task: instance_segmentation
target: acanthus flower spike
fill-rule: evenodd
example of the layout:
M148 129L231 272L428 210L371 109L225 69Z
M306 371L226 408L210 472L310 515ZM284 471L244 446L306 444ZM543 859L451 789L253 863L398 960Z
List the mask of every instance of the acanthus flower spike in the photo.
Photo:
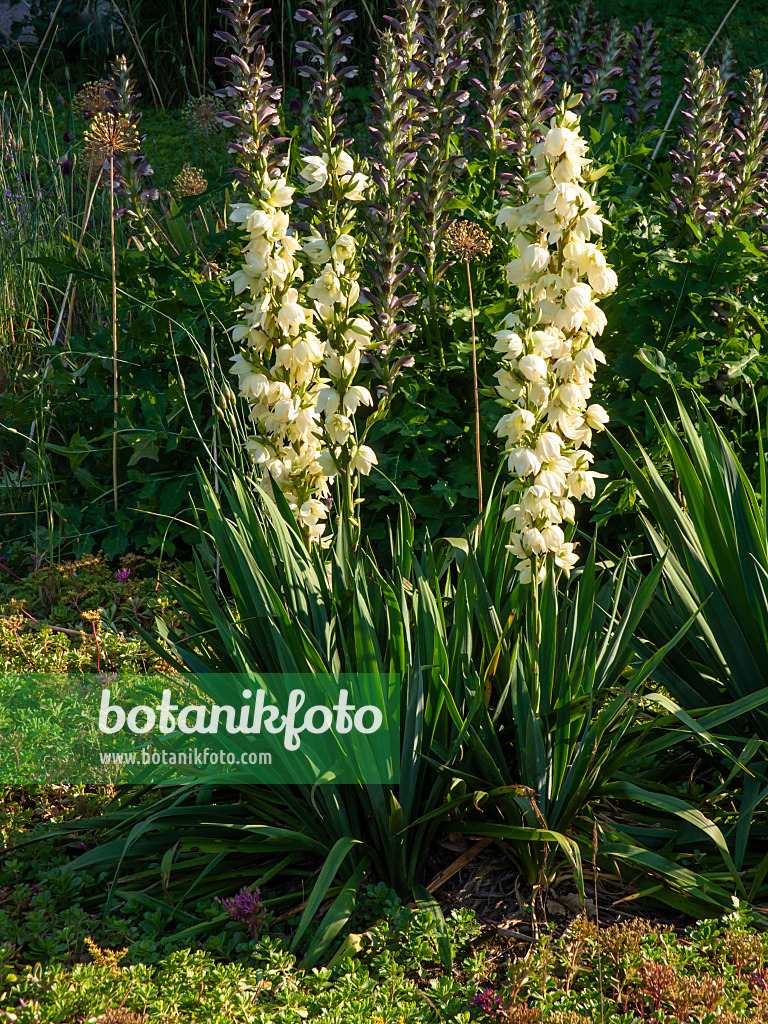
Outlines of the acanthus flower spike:
M533 146L541 137L540 125L553 114L552 95L554 84L548 70L547 53L534 12L528 12L523 18L513 62L515 79L512 90L512 103L511 116L514 126L513 148L519 173L524 177L528 170L529 157Z
M312 127L321 134L332 128L329 139L332 145L338 145L343 140L336 134L345 120L340 80L354 78L358 69L349 63L348 53L353 38L346 25L357 18L356 11L344 9L339 10L340 0L314 0L312 8L299 8L294 15L296 20L307 25L310 30L310 38L298 40L295 47L297 54L304 58L297 73L312 82L310 97L312 112L311 119Z
M404 246L407 211L413 199L409 171L417 157L416 150L409 144L409 99L404 88L405 74L393 32L386 30L374 69L374 78L371 134L372 140L372 179L378 189L377 202L369 205L368 225L371 239L366 251L367 260L376 265L366 267L371 283L369 296L376 314L374 332L377 343L389 350L398 337L413 330L414 325L402 319L403 310L417 301L417 295L398 295L398 288L410 268L404 261L408 253Z
M747 221L765 217L768 210L768 198L765 193L768 180L768 84L762 69L753 69L747 79L728 142L728 159L729 171L725 182L724 223L728 226L737 226Z
M515 54L517 15L511 15L506 0L500 0L486 14L482 29L482 44L477 54L484 73L484 80L471 79L471 83L479 94L474 104L480 115L481 127L466 129L487 154L489 165L489 179L492 185L496 184L500 164L512 143L512 136L507 124L513 109L510 93L513 87L512 82L508 80L508 72Z
M132 75L132 66L123 55L113 62L105 87L105 112L115 117L127 120L135 133L136 145L122 153L116 150L113 159L114 164L113 173L115 194L122 197L123 205L116 210L116 217L125 216L135 233L141 233L145 244L151 245L155 243L155 232L147 219L148 203L159 199L159 189L148 182L154 172L140 149L147 136L139 132L141 113L136 109L139 98Z
M581 0L571 15L566 48L559 54L560 66L560 84L568 83L581 98L579 105L583 102L590 82L595 72L600 48L599 26L593 0Z
M233 47L230 55L216 58L215 63L229 72L229 82L214 94L225 105L218 115L223 126L236 128L238 134L235 141L227 142L228 151L237 157L239 166L231 172L252 192L259 190L266 175L284 162L284 158L274 155L275 146L282 141L276 134L280 121L277 106L282 91L273 85L270 68L274 65L265 48L267 28L264 21L270 9L258 9L252 0L226 0L226 6L218 9L228 22L228 29L216 32L215 37Z
M686 103L682 110L683 120L676 148L670 153L673 163L673 208L683 217L687 216L705 227L718 219L724 177L725 95L724 83L718 68L707 67L699 53L690 53L683 92Z
M406 97L408 142L413 142L413 121L417 105L417 101L411 91L420 87L423 72L416 65L419 54L419 30L422 8L422 0L399 0L396 10L396 16L385 16L384 20L392 29L403 89Z
M603 31L593 65L586 70L582 87L584 95L584 111L590 112L607 102L614 102L617 98L616 80L623 76L624 72L621 62L625 48L625 34L618 19L613 19Z
M626 78L625 120L634 125L639 135L653 125L655 113L661 102L661 75L660 52L651 20L634 26L632 36L627 45L628 55Z
M417 138L417 160L414 178L414 204L421 217L412 219L411 225L421 244L421 257L415 265L415 270L427 293L422 305L429 318L435 314L436 288L448 265L438 261L440 241L449 223L444 209L452 197L451 184L456 174L466 166L464 153L451 151L450 137L463 117L462 110L470 102L467 90L451 88L453 80L462 76L467 71L467 61L456 57L456 24L461 12L451 0L427 0L421 12L419 56L413 63L422 73L421 86L409 91L418 102L415 114Z

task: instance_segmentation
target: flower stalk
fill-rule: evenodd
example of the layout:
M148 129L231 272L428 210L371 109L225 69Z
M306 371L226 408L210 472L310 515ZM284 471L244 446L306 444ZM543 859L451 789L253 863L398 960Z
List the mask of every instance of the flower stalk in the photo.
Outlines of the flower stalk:
M112 450L113 499L115 513L118 508L117 437L118 431L119 389L117 318L117 291L115 221L115 191L116 185L115 164L119 155L127 156L139 146L139 137L134 124L128 116L112 112L105 112L94 116L85 134L85 150L93 158L109 166L111 297L113 392L113 427Z
M596 300L613 292L618 282L599 245L604 221L596 201L587 188L589 162L574 107L582 101L565 86L561 102L545 136L530 152L535 168L524 180L525 203L501 208L496 223L510 231L514 257L505 269L507 282L517 289L520 310L506 316L496 336L495 350L502 356L502 367L496 372L498 402L508 409L495 428L503 440L514 500L505 513L505 520L515 522L509 549L516 558L521 582L543 581L548 561L568 574L578 561L573 542L566 541L563 524L575 522L575 499L595 497L595 480L603 475L590 470L593 457L589 450L593 430L602 430L609 419L603 407L589 402L596 364L606 361L593 339L604 331L606 319Z
M481 516L484 508L483 495L480 429L479 390L478 380L476 334L474 304L470 263L488 255L492 247L491 239L479 225L466 221L457 220L449 225L444 238L444 245L447 251L465 264L468 286L471 326L472 360L475 416L475 439L478 494L478 509Z
M359 430L355 416L360 406L373 406L370 390L358 381L362 357L372 345L373 326L356 308L360 299L359 272L361 245L355 209L364 198L371 182L347 152L339 131L344 121L338 77L352 77L357 70L348 64L346 50L353 38L343 27L356 16L354 11L339 10L339 0L315 0L312 9L299 9L295 17L311 26L313 41L301 41L296 47L311 58L298 73L312 80L311 152L303 156L300 177L305 184L305 203L312 212L312 233L302 248L308 273L303 291L317 333L324 375L318 378L315 392L317 424L322 447L316 458L327 481L338 477L340 528L348 532L348 542L355 547L361 535L357 511L360 476L368 474L378 458L364 442L367 429Z
M112 463L113 485L113 499L115 514L118 510L117 436L118 425L119 385L118 361L117 320L117 296L116 263L114 186L114 155L112 154L109 160L110 186L110 226L111 272L112 337L113 383L113 426Z
M304 274L297 254L302 245L291 227L290 211L295 191L279 170L284 158L276 151L278 115L274 104L278 94L271 81L262 20L268 12L254 9L250 0L229 0L226 12L231 31L219 34L235 51L218 62L230 71L230 82L220 93L230 106L221 119L238 127L241 132L231 148L240 161L236 176L246 194L231 207L230 222L244 226L243 264L230 277L236 294L244 296L240 321L231 331L232 340L241 347L232 358L232 371L238 378L240 396L246 399L254 432L247 442L259 486L269 494L276 488L282 492L307 543L324 543L327 481L317 458L321 447L315 403L318 389L317 372L323 357L321 342L313 327L313 313L299 294Z
M474 307L469 259L465 263L468 285L470 306L471 328L473 382L475 417L475 431L476 465L478 485L478 511L481 516L484 507L483 496L481 451L480 444L480 420L478 374L477 367L476 337Z

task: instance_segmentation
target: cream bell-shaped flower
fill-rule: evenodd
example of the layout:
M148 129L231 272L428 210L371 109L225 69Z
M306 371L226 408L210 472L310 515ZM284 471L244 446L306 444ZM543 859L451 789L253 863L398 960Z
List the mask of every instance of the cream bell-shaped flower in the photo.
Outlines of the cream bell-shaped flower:
M323 386L316 396L316 408L318 413L329 416L333 415L339 408L341 401L341 395L333 387Z
M353 425L350 417L336 413L326 418L325 427L327 433L333 443L337 445L342 445L346 443L353 431Z
M332 305L342 300L341 284L339 278L334 271L333 266L329 263L324 268L322 273L307 290L307 295L311 298L316 300L323 305Z
M542 462L549 462L559 456L561 450L563 446L563 439L555 433L550 431L540 434L536 444L535 451Z
M302 251L307 255L313 264L323 265L327 263L331 260L331 251L325 239L318 235L308 238L302 247Z
M547 365L544 359L535 353L531 353L520 358L518 362L518 367L526 379L532 382L537 381L546 376L547 372Z
M505 329L494 333L494 336L497 340L494 346L494 351L510 359L517 359L522 355L523 349L522 338L514 331L509 329Z
M351 468L363 475L367 475L370 473L372 466L377 465L378 461L375 452L368 445L361 445L356 447L352 455L351 462Z
M291 205L293 201L293 196L296 190L294 187L288 186L285 178L279 178L274 180L269 189L269 197L267 201L271 206L278 207L287 207Z
M514 442L518 440L527 432L531 430L535 423L535 416L529 409L517 408L501 418L496 427L496 432L499 436L507 438L508 442Z
M307 156L303 158L304 162L304 166L299 173L300 177L307 183L305 190L307 194L314 193L324 187L328 178L328 159L324 156Z
M357 244L354 238L348 233L342 233L337 237L330 250L330 257L337 263L343 263L353 258L357 249Z
M535 475L539 472L541 465L541 461L533 449L526 447L514 448L509 452L508 459L508 466L511 472L519 477L525 477L531 475Z
M342 402L345 412L351 415L355 413L360 404L371 406L373 401L370 392L366 387L358 385L353 385L345 391Z
M359 172L352 175L344 197L350 201L357 202L361 201L365 198L365 194L370 184L370 178Z

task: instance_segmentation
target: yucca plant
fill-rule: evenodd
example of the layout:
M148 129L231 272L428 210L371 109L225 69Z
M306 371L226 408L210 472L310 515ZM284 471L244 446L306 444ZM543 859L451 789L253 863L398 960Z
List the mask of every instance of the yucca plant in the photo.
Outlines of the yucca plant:
M755 490L746 471L710 414L699 406L696 424L678 397L681 434L666 416L656 426L667 448L675 480L668 486L644 449L640 448L640 467L614 439L622 462L645 504L644 526L654 553L664 560L663 582L641 623L640 637L661 645L689 618L693 626L655 672L657 680L686 709L710 708L698 725L720 731L725 723L734 723L722 737L726 756L710 801L727 801L724 830L737 870L750 880L750 898L763 889L768 871L766 804L768 794L768 523L766 468L760 424L758 430L759 490Z
M714 823L658 780L658 757L702 729L665 696L646 692L646 685L691 624L688 619L661 646L646 645L639 657L632 638L656 591L664 564L660 563L630 590L627 584L627 558L612 570L597 570L595 546L571 587L558 586L551 571L537 596L527 602L525 624L513 646L508 673L484 678L474 670L467 677L466 712L451 702L455 723L467 737L472 768L453 767L471 789L491 791L484 821L453 825L456 830L495 837L502 843L529 882L547 889L563 860L551 854L557 847L568 859L583 897L583 861L614 865L621 863L654 877L654 896L694 915L718 913L730 905L733 889L744 892L722 833ZM724 877L705 878L681 866L678 856L700 843L703 833L713 842L725 866ZM631 819L615 809L616 802L632 809Z
M231 467L220 496L201 473L203 508L199 520L202 543L215 549L220 557L222 598L200 559L183 579L168 584L168 598L186 623L184 635L157 625L177 671L193 676L204 691L221 673L363 673L400 688L400 781L398 785L289 785L274 787L240 784L216 788L192 784L164 793L158 790L151 806L129 806L130 797L98 822L110 831L110 841L80 857L79 865L114 872L113 893L125 894L161 882L157 862L176 903L259 881L279 866L284 879L318 870L318 905L331 891L340 900L331 921L340 921L351 912L356 886L367 868L405 898L418 889L421 871L433 837L450 811L471 803L473 796L450 769L460 752L460 731L448 712L445 699L462 700L466 675L496 660L503 633L472 550L463 550L459 569L445 548L436 554L427 540L420 558L413 553L414 531L405 510L391 536L391 566L384 572L368 552L346 549L343 530L329 556L306 544L282 495L255 497L247 475ZM145 632L146 640L160 651L157 639ZM342 888L331 888L339 875ZM96 822L78 823L87 830Z
M694 622L683 643L670 654L657 677L681 704L687 707L712 706L741 701L749 729L764 740L768 739L768 712L764 704L768 689L768 493L765 458L759 427L759 491L754 488L732 448L708 412L699 407L696 425L678 398L682 437L665 414L657 427L669 454L677 485L668 487L646 451L640 448L641 466L614 440L624 468L647 506L643 521L653 552L665 561L663 590L658 593L643 623L647 637L662 644L692 615Z

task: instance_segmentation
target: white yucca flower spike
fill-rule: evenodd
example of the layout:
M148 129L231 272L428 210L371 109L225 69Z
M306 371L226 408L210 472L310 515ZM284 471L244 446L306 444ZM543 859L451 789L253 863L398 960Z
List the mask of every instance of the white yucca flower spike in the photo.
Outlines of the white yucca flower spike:
M368 474L377 461L375 453L358 435L355 414L360 406L372 406L373 400L368 388L357 381L363 355L372 346L373 324L355 309L359 299L358 266L362 240L355 235L359 230L356 209L371 182L356 166L350 154L334 142L329 124L325 136L313 127L313 138L320 152L320 156L302 156L303 166L299 173L314 209L313 234L304 242L303 253L307 263L303 297L312 309L322 356L322 377L316 399L317 431L322 443L319 461L327 478L337 477L341 503L339 511L343 527L349 529L353 543L359 538L359 523L356 511L359 500L356 496L359 477Z
M242 347L232 359L232 372L238 376L240 395L248 401L254 433L248 444L262 485L267 491L276 486L282 491L308 541L329 543L325 533L327 477L318 458L323 447L316 404L321 387L318 373L324 357L323 347L315 330L315 311L306 305L299 291L303 280L303 269L296 256L301 245L290 229L289 210L295 190L282 178L270 178L266 173L251 201L235 203L229 220L242 225L246 236L241 267L230 276L236 293L243 295L242 319L232 330L232 339Z
M509 231L517 254L505 268L507 281L517 289L521 312L507 315L496 336L495 350L501 354L502 365L495 375L498 400L507 410L495 428L502 439L514 498L504 517L515 524L509 548L516 557L521 583L544 580L548 558L568 574L578 561L573 542L566 542L562 524L575 521L574 499L595 497L595 479L606 476L591 469L593 457L589 450L593 431L603 429L609 418L603 407L589 402L595 370L606 359L594 342L607 323L597 301L615 290L618 282L599 245L604 221L595 200L586 187L587 146L580 134L579 118L569 107L566 94L542 141L531 149L535 169L525 179L525 202L518 206L503 206L495 221Z

